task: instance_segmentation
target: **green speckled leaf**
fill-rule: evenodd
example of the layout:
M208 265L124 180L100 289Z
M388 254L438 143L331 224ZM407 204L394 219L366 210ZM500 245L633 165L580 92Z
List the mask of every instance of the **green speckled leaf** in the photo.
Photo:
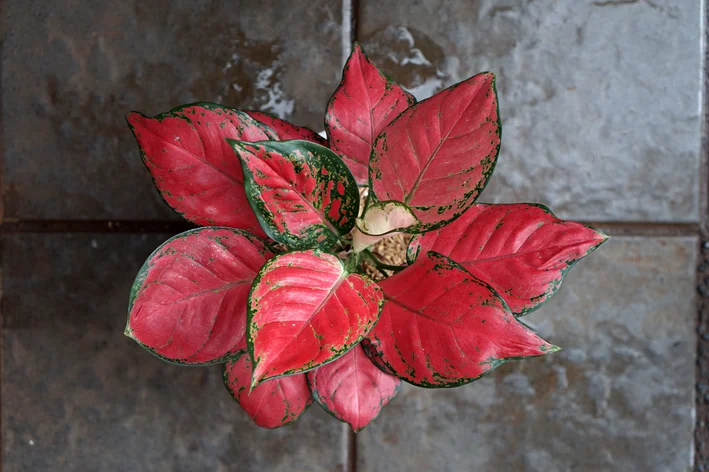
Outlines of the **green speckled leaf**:
M339 157L327 148L308 141L268 141L253 143L229 140L241 160L244 171L246 195L264 230L270 237L292 249L302 249L319 248L325 250L331 249L353 228L359 209L359 193L353 176Z

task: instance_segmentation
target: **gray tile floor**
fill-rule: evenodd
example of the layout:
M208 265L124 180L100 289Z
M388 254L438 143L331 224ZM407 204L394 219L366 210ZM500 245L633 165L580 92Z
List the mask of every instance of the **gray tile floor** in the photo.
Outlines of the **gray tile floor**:
M330 1L144 2L9 0L2 3L2 223L0 227L2 282L2 466L5 471L165 470L384 471L709 471L709 458L695 454L695 415L699 415L699 451L707 438L704 406L695 411L695 367L697 363L695 280L707 221L703 137L702 37L706 15L700 1L505 0ZM80 221L123 220L138 232L139 222L162 222L176 218L153 189L122 116L132 108L152 115L184 102L204 99L273 112L320 130L325 103L339 81L344 34L355 33L370 55L389 74L421 99L480 70L497 72L504 133L499 165L481 201L545 203L564 218L596 222L615 238L573 269L556 298L526 319L562 351L555 355L506 366L473 385L445 391L405 388L375 422L356 437L356 460L347 454L351 434L315 407L294 426L271 432L255 429L222 387L218 368L183 368L167 365L146 354L122 335L129 286L143 259L170 234L78 233L90 226ZM48 219L62 233L8 232L19 228L40 230ZM359 21L354 29L342 21L352 15ZM707 386L709 371L696 381Z

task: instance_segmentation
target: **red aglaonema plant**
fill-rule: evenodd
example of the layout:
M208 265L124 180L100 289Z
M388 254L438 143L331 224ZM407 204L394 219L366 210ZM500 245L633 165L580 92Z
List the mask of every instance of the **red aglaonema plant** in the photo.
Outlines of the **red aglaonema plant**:
M126 117L157 188L169 206L200 227L171 238L148 258L132 286L126 334L158 357L175 364L198 365L224 363L223 380L230 393L259 426L271 428L293 423L313 401L358 432L373 420L399 390L401 380L422 387L457 387L474 381L508 360L539 356L558 350L517 319L541 306L557 291L569 267L602 244L608 237L592 228L558 219L544 206L532 204L474 204L494 169L500 146L501 129L494 74L482 72L419 103L372 64L356 44L325 115L327 141L312 131L260 112L242 111L211 103L188 104L151 118L133 112ZM378 240L399 233L412 234L404 266L386 265L368 248ZM364 274L366 265L392 275L377 282Z

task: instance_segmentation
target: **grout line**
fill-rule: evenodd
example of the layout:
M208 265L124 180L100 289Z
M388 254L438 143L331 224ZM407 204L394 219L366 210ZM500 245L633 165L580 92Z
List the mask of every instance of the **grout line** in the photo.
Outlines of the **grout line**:
M5 152L6 148L5 144L4 109L4 94L0 92L0 228L4 219L5 205L5 188L4 184L5 174ZM5 360L4 355L4 311L5 299L3 289L3 285L4 275L2 269L2 258L0 254L0 383L4 386L4 364ZM0 387L0 472L4 469L4 451L6 446L4 430L5 426L3 422L4 408L3 409L4 402L2 392L4 389ZM7 53L7 46L4 40L0 52L4 58ZM4 90L2 77L5 75L0 73L0 91ZM4 30L6 22L3 18L2 25ZM0 10L4 5L0 0ZM0 72L5 72L1 67Z
M698 258L696 265L696 290L697 310L696 329L697 337L695 373L695 419L694 444L691 451L693 468L697 472L709 469L709 436L707 428L709 421L709 356L709 276L709 206L709 72L707 68L709 61L707 54L707 44L709 32L709 8L706 0L700 0L700 82L698 102L701 121L701 133L699 183L699 199L698 206L700 216Z
M30 220L8 219L0 224L0 234L35 233L166 233L172 232L176 233L195 228L194 224L184 221L152 221L130 220ZM671 237L696 236L700 230L700 225L696 223L681 223L661 222L657 223L639 222L585 221L573 220L583 224L588 225L605 232L611 236L623 237L628 236Z
M646 222L636 222L582 221L571 220L600 230L612 237L689 237L696 236L699 232L699 223Z
M342 33L341 37L342 63L342 67L344 67L351 52L351 47L354 28L353 27L353 0L342 0Z
M359 20L359 4L358 0L342 0L342 66L344 67L351 53L353 44L357 39L357 31ZM343 456L344 454L343 468L344 472L356 472L357 468L357 439L355 434L349 425L345 423L343 426Z
M352 13L350 39L350 45L355 42L361 40L360 21L360 12L361 14L360 4L359 0L351 0L352 4Z
M131 221L109 220L5 220L0 226L0 234L35 233L179 233L197 227L186 221Z
M343 457L344 455L343 468L343 472L356 472L357 466L357 444L356 435L348 423L343 423L342 427L343 431Z

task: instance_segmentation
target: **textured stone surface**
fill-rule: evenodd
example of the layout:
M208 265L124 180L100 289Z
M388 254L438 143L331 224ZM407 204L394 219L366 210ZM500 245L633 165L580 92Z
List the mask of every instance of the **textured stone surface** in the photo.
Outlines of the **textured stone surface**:
M342 56L340 34L340 3L317 0L305 3L284 1L196 2L188 0L127 1L89 0L50 2L39 0L10 0L3 3L2 32L2 126L5 168L3 196L6 216L24 218L76 219L81 218L130 219L179 218L161 202L139 157L136 144L123 119L130 109L153 115L179 105L200 100L220 102L232 106L273 112L296 122L322 129L325 103L339 82Z
M486 69L497 73L503 131L502 149L495 174L481 200L501 202L529 201L547 204L561 216L592 220L697 221L697 176L700 145L700 0L633 0L611 1L573 0L425 0L410 2L387 0L362 0L361 35L368 53L390 75L421 98Z
M2 400L3 471L244 471L341 470L342 456L342 425L314 406L294 425L271 432L255 427L222 386L220 368L180 367L161 362L123 335L129 286L142 261L165 238L160 236L22 235L2 238L4 298L1 306L4 314Z
M558 471L690 471L694 422L695 309L693 284L697 242L694 238L656 239L614 238L571 271L556 298L524 319L550 341L565 349L547 357L508 364L474 384L450 390L428 390L407 386L372 425L359 434L359 470L366 471Z

